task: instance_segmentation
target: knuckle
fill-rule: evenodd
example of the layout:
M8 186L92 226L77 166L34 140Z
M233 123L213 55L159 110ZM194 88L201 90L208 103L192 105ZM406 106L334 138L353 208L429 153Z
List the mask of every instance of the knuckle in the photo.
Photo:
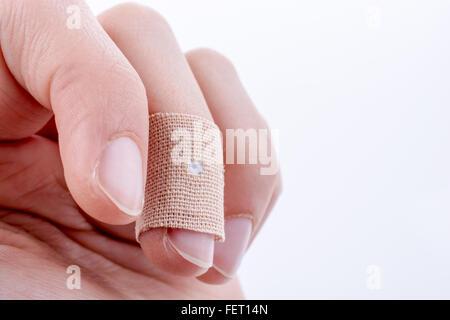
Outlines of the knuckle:
M169 24L163 16L155 10L149 7L131 2L118 5L107 11L101 16L101 21L107 24L111 21L115 25L110 27L116 30L125 28L129 31L137 32L138 35L147 32L151 32L156 29L163 29L170 30ZM120 27L116 27L119 23Z
M217 51L209 48L197 48L188 52L186 55L189 62L196 64L199 63L206 63L210 66L217 68L224 72L229 73L236 74L236 70L233 64L230 59L225 56Z
M3 0L5 1L0 1L0 5L1 23L2 30L9 30L20 25L20 22L23 20L26 7L25 6L23 1Z

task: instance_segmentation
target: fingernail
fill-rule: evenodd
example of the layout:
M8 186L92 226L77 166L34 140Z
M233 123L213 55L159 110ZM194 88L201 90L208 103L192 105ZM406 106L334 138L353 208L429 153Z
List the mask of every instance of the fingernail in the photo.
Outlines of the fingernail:
M129 215L136 216L140 214L142 210L144 198L144 182L142 166L142 158L139 148L133 140L127 137L121 137L112 141L107 145L100 158L96 171L96 175L98 183L101 189L121 211Z
M206 269L210 268L212 265L214 253L214 236L209 234L180 229L170 229L167 234L167 239L171 246L186 260L193 264Z
M221 243L219 242L215 243L214 256L214 260L213 267L225 277L231 278L234 276L239 266L247 247L250 237L252 229L252 220L243 217L227 218L225 224L225 241Z

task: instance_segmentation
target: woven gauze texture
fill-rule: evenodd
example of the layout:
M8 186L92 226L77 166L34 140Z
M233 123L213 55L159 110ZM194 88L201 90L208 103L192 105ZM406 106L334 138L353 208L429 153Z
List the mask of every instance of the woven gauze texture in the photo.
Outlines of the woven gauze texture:
M195 115L172 113L158 113L150 115L149 131L148 166L144 208L143 212L136 222L136 237L138 241L141 233L153 228L163 227L172 228L178 228L213 234L218 241L224 241L224 173L222 143L220 131L213 122Z

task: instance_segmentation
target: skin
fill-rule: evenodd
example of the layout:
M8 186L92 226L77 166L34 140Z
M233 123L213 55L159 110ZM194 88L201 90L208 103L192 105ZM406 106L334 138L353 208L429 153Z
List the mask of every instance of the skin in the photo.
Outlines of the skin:
M144 177L146 165L148 137L148 115L155 112L183 112L199 115L215 122L223 132L228 128L242 128L267 129L267 125L249 99L231 62L220 54L208 49L198 49L185 54L181 52L168 23L157 13L149 8L130 4L120 5L95 18L82 1L42 0L2 0L0 4L0 30L2 55L0 61L0 198L0 299L241 299L243 295L237 279L222 274L212 267L205 270L189 262L165 244L165 235L176 230L155 229L142 234L139 245L134 238L133 217L124 213L98 188L93 173L101 153L112 137L127 136L135 142L142 154ZM260 165L227 165L225 169L225 219L244 213L251 220L252 228L249 243L253 241L275 203L281 189L280 174L265 176L259 174ZM81 8L82 28L75 33L65 27L67 16L65 9L74 3ZM80 266L82 274L82 290L70 290L66 287L67 269L71 265Z

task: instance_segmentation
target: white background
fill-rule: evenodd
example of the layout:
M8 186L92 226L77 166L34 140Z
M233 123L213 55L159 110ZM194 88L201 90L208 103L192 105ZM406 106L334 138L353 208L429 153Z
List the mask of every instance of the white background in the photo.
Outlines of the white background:
M153 0L140 2L150 5L164 16L172 26L183 50L206 46L218 50L232 60L253 100L273 128L279 129L284 192L271 216L243 262L240 272L243 288L249 298L450 298L450 10L450 1L366 1L279 1ZM96 13L124 1L87 1Z

